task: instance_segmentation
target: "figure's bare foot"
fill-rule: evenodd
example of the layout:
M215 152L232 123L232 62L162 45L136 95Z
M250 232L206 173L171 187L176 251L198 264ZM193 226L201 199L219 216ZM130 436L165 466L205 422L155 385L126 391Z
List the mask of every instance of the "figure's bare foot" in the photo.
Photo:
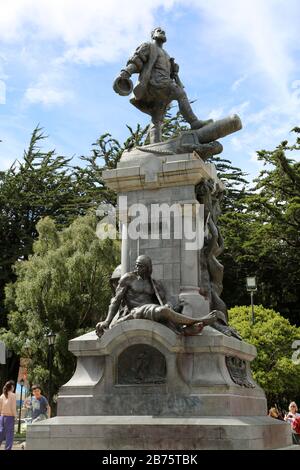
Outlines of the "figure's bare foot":
M204 325L210 325L214 324L217 320L217 312L218 311L214 310L211 312L206 316L198 320L202 320L200 321L203 322Z
M203 322L198 322L191 325L185 326L183 326L182 331L185 336L190 336L197 335L203 331L204 326Z

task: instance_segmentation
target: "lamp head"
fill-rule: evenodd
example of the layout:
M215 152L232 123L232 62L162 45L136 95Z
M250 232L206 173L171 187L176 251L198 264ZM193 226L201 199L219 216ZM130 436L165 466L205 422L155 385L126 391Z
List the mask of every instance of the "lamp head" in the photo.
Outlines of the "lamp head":
M256 291L257 289L256 281L256 277L254 276L250 277L247 277L246 280L247 291L251 292L252 291Z
M56 336L57 335L50 330L47 335L44 336L46 336L48 341L48 345L50 346L54 345Z

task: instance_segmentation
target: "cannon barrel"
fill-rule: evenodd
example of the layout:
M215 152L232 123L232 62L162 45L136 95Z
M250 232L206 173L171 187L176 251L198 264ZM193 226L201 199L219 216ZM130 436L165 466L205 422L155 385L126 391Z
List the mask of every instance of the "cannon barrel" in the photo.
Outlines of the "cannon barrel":
M226 136L239 130L242 129L242 124L241 120L238 115L234 114L235 115L230 116L207 125L196 131L199 141L199 143L205 144L216 140Z

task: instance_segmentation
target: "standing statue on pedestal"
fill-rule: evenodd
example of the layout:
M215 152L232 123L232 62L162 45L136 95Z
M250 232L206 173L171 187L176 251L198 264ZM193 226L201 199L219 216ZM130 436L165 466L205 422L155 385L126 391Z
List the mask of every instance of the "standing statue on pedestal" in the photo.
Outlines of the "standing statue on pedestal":
M163 45L166 41L165 31L161 28L157 27L151 33L152 42L144 43L137 48L133 56L129 59L125 68L116 79L113 86L114 90L121 95L125 96L130 94L133 89L134 97L129 101L141 111L150 115L152 122L150 130L150 143L161 142L161 127L167 108L173 100L178 101L180 111L185 120L189 123L192 129L199 129L205 125L212 122L212 120L202 121L194 114L183 86L178 76L179 67L163 48ZM137 84L134 89L130 78L133 73L139 73L139 79Z

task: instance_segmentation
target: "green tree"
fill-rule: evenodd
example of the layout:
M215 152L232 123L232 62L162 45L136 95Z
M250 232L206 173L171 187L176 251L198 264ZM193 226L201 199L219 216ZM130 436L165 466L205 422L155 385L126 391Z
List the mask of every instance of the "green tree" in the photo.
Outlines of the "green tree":
M17 260L27 259L32 250L32 244L37 235L36 224L42 217L49 216L53 217L60 228L69 224L77 215L85 214L90 205L90 201L85 198L84 186L71 169L70 159L56 155L54 151L42 152L39 146L45 138L41 129L37 127L33 132L28 150L24 154L22 162L16 162L8 171L0 173L0 326L6 324L6 317L3 302L4 297L3 293L5 284L15 279L12 267Z
M56 155L54 150L43 152L40 147L46 137L40 128L36 127L32 134L28 150L24 152L22 161L16 160L8 171L0 172L0 326L7 326L7 311L4 306L4 290L6 284L16 279L13 266L16 261L27 259L32 250L32 244L37 235L36 224L43 217L49 215L55 220L59 227L66 227L77 215L85 214L90 206L94 204L102 188L93 188L93 200L90 193L90 182L85 180L70 164L71 160L62 156ZM3 374L3 381L7 378L17 378L19 366L19 358L13 353L9 358Z
M251 323L251 312L249 307L244 306L242 307L235 307L229 310L229 314L230 324L239 331L245 341L254 345L257 349L257 357L251 364L254 378L265 391L268 401L269 406L274 406L274 403L278 403L286 409L289 402L300 398L300 364L293 363L292 358L293 351L292 346L293 342L300 339L300 328L291 325L289 321L273 310L265 308L261 306L255 306L255 322L253 326Z
M300 149L300 138L297 136L295 145L289 145L287 141L282 142L274 151L263 150L258 153L258 157L266 167L260 174L252 195L248 197L249 212L256 215L256 220L261 226L259 237L264 243L260 243L262 255L260 259L261 289L260 293L262 302L279 311L286 316L293 322L299 323L300 311L300 162L288 157L288 152L295 156ZM253 237L252 243L249 243L249 249L254 250L254 245L259 241ZM293 130L298 134L300 129L296 128Z
M14 268L17 276L17 281L6 286L6 306L8 310L8 329L1 329L1 337L5 342L17 355L30 358L28 377L30 381L37 381L45 386L48 379L47 356L47 342L45 335L49 329L56 333L55 355L53 377L54 391L69 379L74 369L74 358L68 351L68 340L94 328L97 321L105 316L111 296L109 280L112 271L119 262L119 250L118 241L108 239L100 240L96 235L97 220L95 214L76 218L70 226L60 231L52 219L46 217L37 224L38 238L33 245L33 253L27 260L17 261Z
M221 221L226 249L223 258L225 269L224 292L224 299L229 306L245 304L250 300L245 288L245 279L247 275L257 275L258 290L256 294L256 301L276 310L289 319L293 323L300 324L300 237L300 163L288 157L286 153L291 152L294 156L300 148L300 140L298 136L294 145L288 145L287 141L283 142L273 151L262 150L258 152L258 158L264 163L265 168L254 182L253 189L235 199L235 206L221 217ZM294 132L299 133L299 129L295 127Z

